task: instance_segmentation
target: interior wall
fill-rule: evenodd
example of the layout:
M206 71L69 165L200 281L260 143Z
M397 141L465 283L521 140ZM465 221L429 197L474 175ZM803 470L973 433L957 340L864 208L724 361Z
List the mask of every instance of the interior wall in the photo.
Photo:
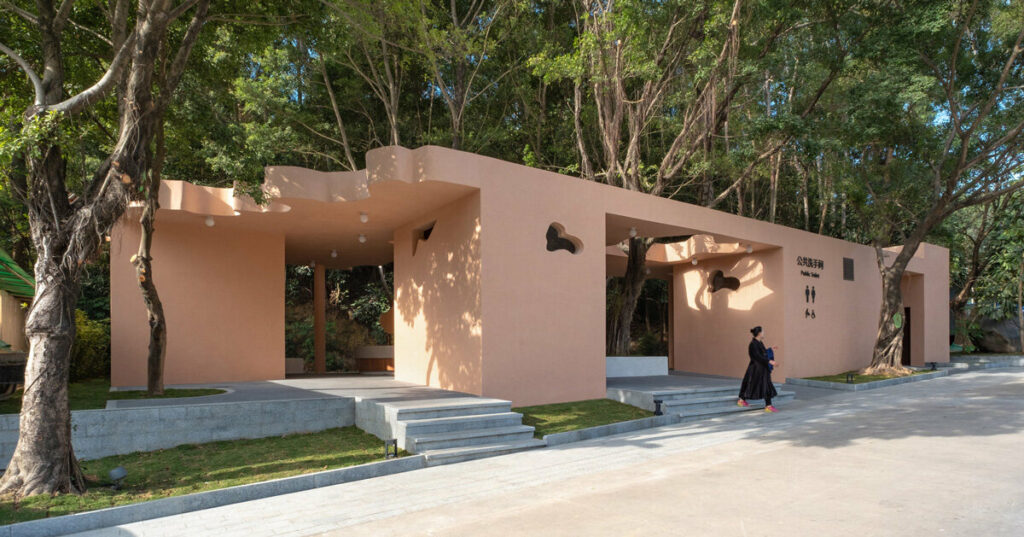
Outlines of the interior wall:
M909 307L911 311L910 320L910 351L911 365L918 366L923 366L925 362L924 330L926 318L924 307L924 277L920 275L906 274L901 282L901 291L904 307Z
M394 265L395 299L394 309L395 379L475 394L482 394L481 245L480 193L475 192L397 229L394 234ZM427 240L421 240L422 231L433 223L433 228Z
M0 339L9 344L12 350L25 352L29 350L25 332L25 320L27 309L22 309L21 304L27 302L11 295L5 291L0 290Z
M682 264L674 266L672 289L675 370L741 378L749 362L747 347L752 337L749 330L755 326L763 326L768 345L784 345L782 249L774 249L759 252L701 260L698 265ZM715 270L722 270L725 277L739 278L739 288L734 291L727 289L712 292L708 281ZM775 375L778 379L786 372L781 365Z
M167 343L164 382L170 384L266 380L284 378L284 293L285 271L283 235L254 232L221 225L208 228L198 216L194 225L158 221L152 247L154 279L167 316ZM111 232L111 382L113 386L144 386L146 382L146 360L149 337L147 317L130 257L138 251L139 229L135 219L127 218L120 221Z

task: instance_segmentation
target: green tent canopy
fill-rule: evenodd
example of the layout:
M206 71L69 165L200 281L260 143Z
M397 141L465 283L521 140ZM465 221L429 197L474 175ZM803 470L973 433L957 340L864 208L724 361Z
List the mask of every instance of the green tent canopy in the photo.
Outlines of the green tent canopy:
M33 277L20 267L9 255L6 251L0 248L0 289L1 289L16 297L28 299L34 296L35 288L35 283Z

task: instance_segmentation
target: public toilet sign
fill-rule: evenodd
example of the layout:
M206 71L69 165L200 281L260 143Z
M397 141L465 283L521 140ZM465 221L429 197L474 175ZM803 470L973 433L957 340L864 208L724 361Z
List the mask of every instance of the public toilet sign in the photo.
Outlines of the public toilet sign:
M797 266L804 267L812 269L822 270L824 266L823 260L808 257L798 256L797 259ZM807 275L806 271L802 271L802 274ZM814 277L818 277L816 274Z
M824 266L824 262L820 259L802 256L797 256L797 267L802 267L801 275L812 278L820 278L819 270L823 270ZM817 292L815 286L807 285L804 290L805 304L804 319L816 319L817 315L814 309L814 304L816 304Z

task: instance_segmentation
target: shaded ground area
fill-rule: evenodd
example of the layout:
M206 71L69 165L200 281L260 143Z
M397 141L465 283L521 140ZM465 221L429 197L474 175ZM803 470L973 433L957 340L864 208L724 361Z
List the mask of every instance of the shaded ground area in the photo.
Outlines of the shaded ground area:
M92 532L87 535L176 535L185 526L192 535L240 536L263 535L794 535L913 535L1016 536L1024 525L1024 461L1018 456L1024 441L1024 370L1019 368L965 374L864 392L831 393L828 397L799 397L777 414L753 413L698 423L674 425L556 447L389 476Z
M168 401L172 404L185 398L203 397L226 393L223 389L207 387L180 389L166 389L164 395L154 398L142 390L110 392L110 383L104 379L94 379L70 383L68 388L69 403L71 410L79 410L102 409L107 407L108 401L115 400L131 400L147 398L156 401ZM20 412L23 389L18 389L11 397L0 402L0 414L16 414Z

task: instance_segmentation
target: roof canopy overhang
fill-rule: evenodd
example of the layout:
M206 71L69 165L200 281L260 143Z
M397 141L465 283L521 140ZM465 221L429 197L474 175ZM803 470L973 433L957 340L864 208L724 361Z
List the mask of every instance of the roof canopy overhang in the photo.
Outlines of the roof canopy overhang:
M162 181L160 221L198 226L210 225L240 232L282 233L285 238L285 263L297 265L320 263L329 268L344 269L362 265L383 265L393 261L393 237L396 229L478 190L466 185L434 181L370 180L366 171L348 172L321 172L297 167L269 167L263 189L267 202L260 206L248 196L235 196L233 189L203 187L180 181Z

